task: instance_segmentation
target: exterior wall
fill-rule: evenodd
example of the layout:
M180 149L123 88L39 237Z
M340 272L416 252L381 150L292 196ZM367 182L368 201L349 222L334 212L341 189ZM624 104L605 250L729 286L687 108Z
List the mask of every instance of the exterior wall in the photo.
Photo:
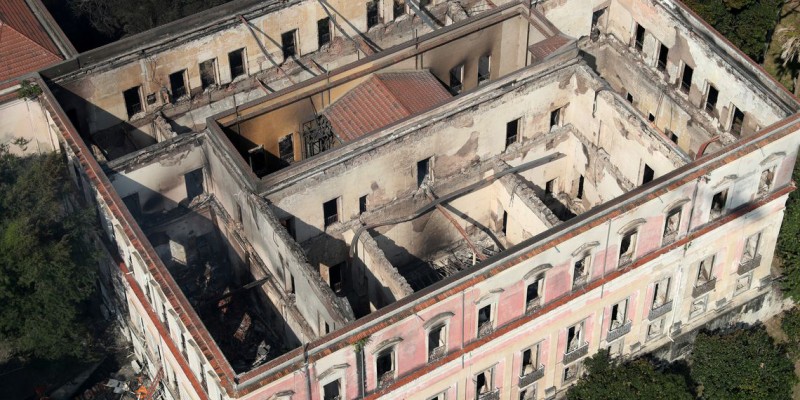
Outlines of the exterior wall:
M18 154L41 153L56 151L58 147L58 140L56 130L52 128L50 119L42 108L38 101L14 99L6 102L0 102L0 144L10 144L14 140L20 138L30 141L24 150L12 144L8 149L13 153Z

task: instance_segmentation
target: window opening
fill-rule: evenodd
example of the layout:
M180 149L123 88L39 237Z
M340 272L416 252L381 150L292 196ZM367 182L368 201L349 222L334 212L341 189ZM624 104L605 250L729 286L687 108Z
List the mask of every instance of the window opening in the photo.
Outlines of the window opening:
M138 86L124 91L123 95L126 107L127 114L129 119L143 111L141 98L140 91L140 87Z
M646 184L650 182L654 179L654 171L649 165L645 164L643 174L642 181L642 185Z
M520 119L515 119L515 120L508 122L506 126L506 139L505 143L506 149L512 144L517 142L518 138L519 123Z
M484 55L479 58L478 69L478 82L479 84L486 81L490 79L491 59L491 55Z
M693 68L686 64L684 66L680 87L683 92L689 93L691 87L693 74Z
M584 191L584 185L585 179L583 175L580 175L579 178L578 184L578 188L576 196L577 199L583 199Z
M665 73L667 67L669 48L663 44L661 44L659 49L657 65L657 69Z
M421 187L428 177L430 172L430 157L425 159L417 162L417 181L418 187Z
M324 226L327 227L334 224L339 222L338 205L338 198L336 198L323 203L324 222Z
M201 82L201 86L203 90L216 85L217 81L216 74L216 59L212 59L203 62L199 64L200 76Z
M706 98L705 106L705 110L709 113L714 113L717 104L719 93L717 89L713 85L709 85L709 86Z
M281 36L282 49L284 60L288 59L296 55L296 30L292 30L287 32L282 33Z
M169 75L169 79L172 97L172 103L183 97L187 95L187 92L185 78L185 70L181 70L183 71L176 72Z
M556 127L560 127L562 124L562 108L559 108L552 111L551 110L550 121L550 128L551 130Z
M369 1L366 6L367 10L367 30L379 24L379 8L378 10L379 5L377 0Z
M463 86L463 81L464 65L460 64L452 68L449 73L449 85L451 93L455 95L461 93Z
M733 109L733 114L731 128L731 133L737 136L741 136L743 126L744 114L741 110L734 106Z
M228 54L230 68L231 78L233 80L240 76L245 75L244 56L244 48L242 49L236 50Z
M320 48L327 44L331 43L331 35L330 18L326 17L317 21L318 45Z
M712 199L710 215L710 219L715 219L722 215L724 211L726 206L728 193L728 188L715 194Z
M637 24L636 28L635 39L635 49L639 51L643 51L643 45L645 34L646 31L644 27L638 24Z

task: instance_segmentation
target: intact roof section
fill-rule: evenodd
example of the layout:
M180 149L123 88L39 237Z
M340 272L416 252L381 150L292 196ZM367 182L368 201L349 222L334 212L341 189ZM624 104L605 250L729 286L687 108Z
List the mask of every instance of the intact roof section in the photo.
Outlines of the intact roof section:
M63 59L57 46L50 37L45 28L37 18L25 0L0 0L0 81L5 81L45 67Z
M574 40L560 33L529 46L529 51L531 52L532 62L542 61L565 45Z
M56 55L60 54L59 49L50 37L45 29L33 13L25 0L2 0L0 3L0 22L6 24L14 29L21 34L38 44L49 52Z
M329 120L335 133L345 142L354 140L368 133L386 126L405 118L433 108L449 99L451 95L428 70L420 71L394 72L377 73L344 95L326 109L323 113Z

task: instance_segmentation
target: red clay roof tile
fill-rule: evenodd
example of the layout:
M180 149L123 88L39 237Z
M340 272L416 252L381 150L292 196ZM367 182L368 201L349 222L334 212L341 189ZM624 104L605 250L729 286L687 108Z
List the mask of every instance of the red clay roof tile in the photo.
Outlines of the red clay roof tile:
M33 71L41 69L63 59L57 47L24 0L0 0L0 82L12 79Z

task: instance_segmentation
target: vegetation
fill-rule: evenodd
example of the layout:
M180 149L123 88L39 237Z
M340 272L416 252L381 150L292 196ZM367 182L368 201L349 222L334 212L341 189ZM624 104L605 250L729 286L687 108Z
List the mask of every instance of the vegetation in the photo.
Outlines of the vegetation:
M27 80L23 80L20 85L20 88L17 92L17 97L21 99L25 99L34 100L42 93L42 89L38 85Z
M788 296L796 301L800 301L800 246L798 246L800 238L800 192L794 191L789 195L786 206L784 217L779 235L777 239L776 250L776 254L783 264L783 276L780 281L780 284L785 296ZM800 180L800 162L794 166L793 179L796 181Z
M694 398L685 376L674 372L656 370L653 364L648 360L640 359L624 362L616 362L612 360L606 350L602 350L584 361L584 366L588 374L568 391L566 398L570 400L636 400L641 399L662 400L671 400L690 399Z
M785 0L684 0L686 4L696 12L706 21L752 59L759 62L763 61L769 39L774 31L780 15L781 6Z
M67 175L63 158L58 153L21 157L13 155L7 145L0 147L0 305L0 344L15 355L54 359L66 356L85 356L90 340L82 312L84 303L93 292L95 255L90 244L85 241L93 227L94 219L92 209L73 210L64 200L71 192L72 183Z
M567 398L571 400L640 399L690 399L696 397L709 400L767 400L790 399L795 378L793 362L787 357L784 347L774 342L762 326L739 330L728 333L698 333L688 367L682 364L672 364L664 368L656 368L651 361L643 359L620 362L611 360L607 352L602 351L583 361L588 375L567 391ZM795 317L798 328L800 317ZM795 332L800 337L800 327Z

